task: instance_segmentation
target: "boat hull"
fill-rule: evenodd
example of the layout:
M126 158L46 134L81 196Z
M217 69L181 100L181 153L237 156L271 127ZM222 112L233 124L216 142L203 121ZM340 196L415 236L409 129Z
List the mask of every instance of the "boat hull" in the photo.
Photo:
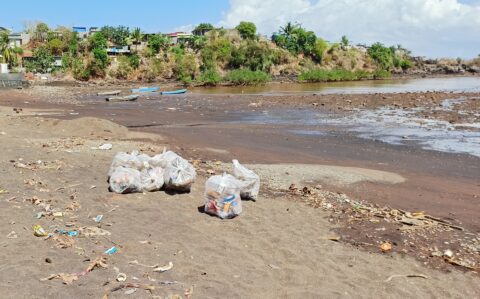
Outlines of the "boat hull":
M159 94L163 95L170 95L179 94L183 94L187 92L187 89L178 89L180 90L168 91L164 91Z

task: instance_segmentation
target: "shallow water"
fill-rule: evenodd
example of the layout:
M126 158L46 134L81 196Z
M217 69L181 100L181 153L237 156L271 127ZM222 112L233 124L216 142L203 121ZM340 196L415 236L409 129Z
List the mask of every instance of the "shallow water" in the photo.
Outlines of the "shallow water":
M348 93L353 93L357 94L368 93L391 93L414 92L438 91L455 92L480 92L480 77L450 77L446 78L403 79L387 80L376 80L360 81L342 82L320 83L273 83L261 86L221 87L223 86L208 88L209 87L194 88L190 89L191 92L205 94L271 94L298 93L339 94Z
M453 125L446 121L421 118L416 115L420 108L406 110L392 107L384 107L374 110L358 110L344 115L324 113L306 109L269 111L242 113L232 113L239 123L283 125L289 133L314 138L325 136L332 136L333 129L336 135L343 133L352 133L361 138L376 140L395 145L415 145L425 149L453 153L464 153L480 157L480 123ZM456 103L460 103L464 98L444 100L438 110L451 110ZM471 130L463 129L470 126ZM293 128L299 125L303 128Z

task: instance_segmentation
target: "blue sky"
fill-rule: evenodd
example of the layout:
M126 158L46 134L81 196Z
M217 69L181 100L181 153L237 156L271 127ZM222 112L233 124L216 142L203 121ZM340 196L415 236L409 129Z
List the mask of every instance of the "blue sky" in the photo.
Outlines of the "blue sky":
M98 0L83 0L79 1L59 0L22 0L20 1L5 1L2 5L2 10L10 13L2 13L0 17L0 26L11 28L17 31L22 30L24 21L43 21L53 28L57 25L76 26L124 25L130 27L141 27L144 31L153 32L163 32L170 31L180 26L205 22L218 23L221 19L222 13L228 9L228 0L204 0L200 1L188 0L178 1L132 0L118 0L114 1Z

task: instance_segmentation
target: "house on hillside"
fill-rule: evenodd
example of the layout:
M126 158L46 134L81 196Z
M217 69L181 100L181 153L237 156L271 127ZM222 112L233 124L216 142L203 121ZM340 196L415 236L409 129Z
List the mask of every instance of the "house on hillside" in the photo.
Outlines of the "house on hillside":
M128 45L126 46L121 47L117 46L109 46L107 49L107 54L113 56L129 54L130 54L131 51Z
M88 36L87 27L78 26L74 26L73 28L72 26L72 31L76 33L79 38L87 38Z
M10 47L21 47L29 43L30 41L30 35L27 33L12 33L10 34L9 35L9 43Z
M172 32L174 33L170 33L166 34L166 36L170 37L172 46L173 45L184 42L190 39L194 36L190 33L182 32Z

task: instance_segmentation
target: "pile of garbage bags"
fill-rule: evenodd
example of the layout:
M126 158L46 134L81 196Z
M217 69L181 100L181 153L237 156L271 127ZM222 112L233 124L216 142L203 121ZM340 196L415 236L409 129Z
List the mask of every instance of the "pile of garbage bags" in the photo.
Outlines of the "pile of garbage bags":
M223 219L232 218L238 216L242 211L242 203L241 199L257 200L260 184L260 180L259 176L249 169L240 164L237 160L233 160L233 176L229 174L225 173L222 175L214 175L207 180L205 186L205 196L206 200L204 208L205 212L212 215L215 215Z
M154 192L162 189L183 192L189 192L196 178L195 168L187 161L172 151L168 151L151 157L145 154L140 154L137 150L131 153L119 152L114 157L108 173L109 190L116 193L122 194L140 192ZM242 199L257 201L260 185L260 177L251 170L240 164L238 160L233 160L233 175L227 174L211 176L205 183L205 204L204 209L206 213L217 216L223 219L233 218L242 213Z
M193 166L188 161L171 151L164 152L153 157L145 154L140 154L137 150L129 154L124 152L117 153L114 158L108 173L110 191L122 194L140 192L151 192L160 190L161 188L183 192L189 192L196 178L196 172Z

